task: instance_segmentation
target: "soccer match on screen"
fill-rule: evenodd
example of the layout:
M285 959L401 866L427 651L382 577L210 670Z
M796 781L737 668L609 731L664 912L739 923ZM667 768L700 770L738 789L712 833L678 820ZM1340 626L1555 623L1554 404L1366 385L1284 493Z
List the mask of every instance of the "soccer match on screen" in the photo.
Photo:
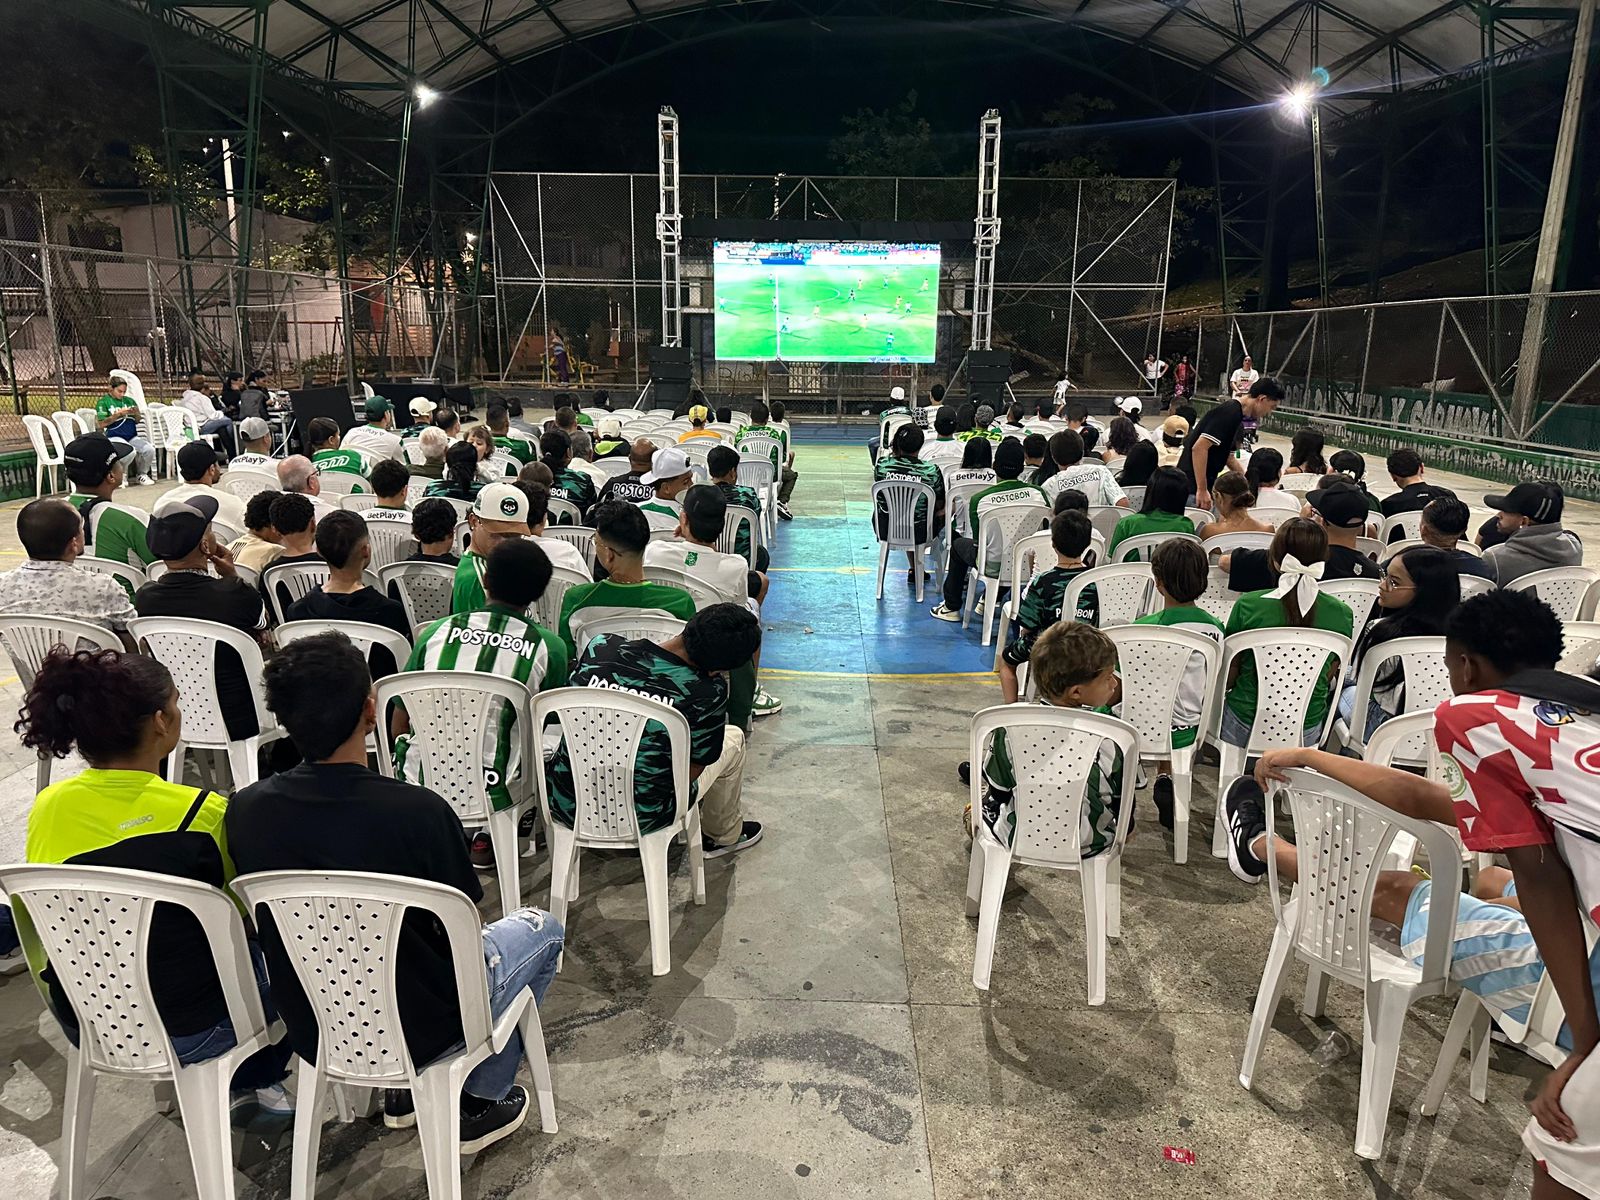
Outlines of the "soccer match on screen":
M870 242L717 242L714 247L715 347L718 359L854 362L933 362L935 357L940 250L938 245Z

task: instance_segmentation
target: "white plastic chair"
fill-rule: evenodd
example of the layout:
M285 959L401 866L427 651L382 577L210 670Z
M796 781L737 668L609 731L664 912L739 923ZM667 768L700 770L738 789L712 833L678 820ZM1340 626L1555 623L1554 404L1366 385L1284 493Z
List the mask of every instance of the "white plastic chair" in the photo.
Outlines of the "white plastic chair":
M274 630L274 637L280 648L300 639L328 633L343 633L369 661L374 649L385 649L395 664L397 671L403 671L412 651L412 645L407 639L388 627L362 621L322 619L304 619L285 623Z
M209 750L226 754L234 791L259 780L258 753L263 745L287 736L266 706L262 677L265 659L254 637L222 623L179 617L142 617L129 620L129 634L168 669L183 700L182 739L168 757L168 779L180 779L186 750ZM231 739L224 719L217 689L216 650L225 645L239 657L252 697L258 733L247 738Z
M973 496L993 484L977 481L953 485L948 484L949 472L945 472L946 477L945 496L946 528L939 534L938 573L941 584L949 569L951 543L955 536L976 537L976 531L970 527L970 502Z
M98 410L92 407L81 407L74 410L74 414L85 432L95 432L98 426Z
M880 461L891 454L891 443L895 433L900 427L912 423L913 418L905 413L892 416L885 416L880 419L879 442L877 457Z
M1106 939L1121 937L1121 856L1134 803L1139 745L1135 728L1121 720L1091 711L1027 704L988 707L974 715L969 734L970 788L974 832L966 895L966 915L979 917L973 976L974 987L989 988L1001 904L1012 864L1080 872L1086 929L1088 1004L1095 1007L1104 1004ZM1082 827L1089 775L1105 742L1113 743L1123 759L1119 812L1110 846L1088 860L1081 857ZM982 817L984 780L981 765L993 736L1003 729L1016 783L1013 799L1015 822L1009 846L1000 841Z
M89 1129L97 1074L151 1082L172 1081L201 1200L232 1200L235 1194L229 1099L232 1074L243 1061L272 1042L273 1032L267 1025L239 910L224 891L194 880L111 867L15 864L0 868L0 887L25 909L79 1024L79 1044L67 1049L67 1081L62 1119L61 1200L84 1200L92 1194L88 1168ZM148 945L156 905L171 905L190 914L206 938L236 1042L231 1050L189 1066L180 1064L158 1012L149 976Z
M1201 543L1209 557L1242 549L1270 549L1274 537L1274 533L1246 531L1217 534L1206 538Z
M54 423L60 435L63 446L75 438L89 433L91 428L83 423L82 419L73 412L63 410L51 413L50 418Z
M1215 513L1210 509L1188 506L1183 512L1197 531L1207 523L1216 519Z
M755 511L745 506L729 504L726 509L723 531L716 543L716 549L723 553L736 553L738 532L741 525L747 526L749 531L747 563L751 570L755 568L756 552L762 543L762 522Z
M349 471L338 471L331 470L319 472L317 476L321 495L328 498L332 504L341 504L343 496L353 494L357 488L367 487L365 479L361 476Z
M548 499L547 529L562 526L583 524L582 514L578 505L560 496L552 495Z
M643 872L650 932L652 973L659 976L670 972L670 932L668 926L668 848L680 830L686 838L694 904L705 904L706 890L700 808L690 805L690 730L687 718L670 705L645 697L603 689L568 687L540 693L533 702L534 725L542 731L553 718L564 741L574 793L574 826L563 825L551 812L549 770L541 757L536 765L537 795L551 843L551 913L565 926L569 896L576 895L579 849L638 850ZM634 768L649 723L659 727L654 736L667 738L675 799L672 820L663 828L647 834L640 831L635 803ZM711 781L701 774L702 792Z
M426 787L443 797L467 829L482 828L488 832L493 850L503 917L522 906L517 826L523 810L532 802L531 765L539 756L534 742L536 726L530 722L531 690L516 680L465 670L399 672L376 682L379 773L397 778L388 716L392 703L405 708L411 726L407 760L418 764ZM514 716L505 736L514 739L504 781L512 802L504 809L494 810L489 794L490 764L484 760L484 748L495 743L505 705Z
M1563 623L1564 653L1556 669L1585 676L1600 663L1600 621L1569 621Z
M1420 541L1421 533L1422 509L1413 511L1399 513L1382 518L1378 529L1377 540L1387 546L1390 542L1391 537L1396 531L1400 531L1404 539Z
M595 532L594 528L578 525L559 526L547 525L542 536L564 541L576 547L582 554L586 564L592 574L596 553L595 540Z
M1149 561L1156 548L1167 541L1176 540L1184 540L1193 542L1197 545L1203 545L1198 537L1180 532L1158 532L1126 538L1116 546L1115 556L1119 562L1134 561Z
M84 555L77 558L74 563L78 568L108 575L118 580L128 592L131 598L144 583L149 582L146 570L129 564L95 556Z
M1097 626L1102 629L1131 622L1151 611L1154 593L1154 576L1150 564L1136 562L1103 565L1082 572L1069 583L1063 598L1062 613L1076 612L1082 591L1092 585L1096 588L1098 603Z
M593 582L592 578L567 567L553 565L551 577L542 595L527 607L527 616L547 630L555 631L559 626L562 605L565 595L570 588L585 585Z
M627 458L623 456L613 456L594 460L590 465L608 479L615 479L630 472L631 466Z
M227 470L217 484L218 489L236 497L246 503L255 495L265 491L278 489L278 484L275 474L250 468L238 467Z
M1050 530L1046 530L1019 538L1013 547L1010 589L1010 596L1001 607L995 637L994 669L998 670L1004 649L1010 638L1010 628L1014 613L1021 600L1025 587L1042 568L1039 564L1046 562L1054 554Z
M1093 505L1087 510L1093 529L1101 534L1108 545L1113 537L1116 525L1120 520L1134 512L1131 508L1113 505Z
M1355 1151L1362 1159L1380 1158L1404 1017L1412 1003L1450 990L1449 970L1459 894L1454 886L1435 887L1431 892L1422 966L1370 940L1372 894L1395 837L1409 834L1426 853L1432 878L1454 881L1460 848L1443 826L1403 816L1317 773L1295 768L1275 794L1287 798L1296 834L1298 881L1288 902L1281 899L1272 826L1267 825L1267 877L1277 920L1244 1049L1239 1082L1249 1090L1266 1034L1296 958L1325 976L1360 987L1364 994L1363 1053Z
M1387 543L1380 560L1386 562L1407 551L1414 549L1428 548L1428 544L1419 538L1415 539L1406 538Z
M429 562L396 562L380 568L377 573L381 590L387 595L399 600L405 612L407 621L415 631L450 614L456 568L450 564Z
M967 628L981 587L984 599L984 619L981 645L988 646L992 639L1000 587L1010 580L1015 545L1020 539L1050 525L1051 509L1047 504L1013 502L984 510L980 507L975 562L968 570L968 580L963 607L963 628Z
M1386 545L1381 541L1373 537L1357 536L1356 541L1356 547L1359 553L1375 561L1386 556Z
M36 498L44 495L44 481L49 476L54 491L54 468L64 468L64 444L57 426L50 420L42 416L27 413L22 419L36 459Z
M577 660L582 658L590 641L602 635L616 634L631 640L646 638L659 643L669 639L682 632L686 623L678 618L641 609L634 612L584 618L581 610L570 618L570 628L577 651Z
M1128 513L1137 512L1141 510L1146 489L1143 485L1123 487L1124 496L1128 504ZM1046 433L1047 437L1052 435Z
M363 512L376 506L378 499L376 495L371 493L352 493L338 496L337 506L345 511Z
M10 657L19 680L25 691L31 689L33 678L49 653L59 645L69 649L122 650L123 644L115 633L91 622L42 614L0 616L0 645ZM39 752L36 776L36 792L49 785L54 757L47 752Z
M259 586L277 625L287 621L287 611L293 604L327 582L331 575L331 568L324 561L295 563L272 563L261 573ZM380 575L369 568L364 574L364 583L380 590L385 586Z
M1224 637L1219 679L1228 680L1235 660L1244 653L1253 654L1258 700L1247 745L1241 748L1221 740L1219 729L1225 701L1221 688L1213 708L1209 738L1218 749L1220 760L1212 850L1214 858L1225 856L1227 835L1223 799L1233 780L1243 773L1247 759L1269 748L1297 747L1302 744L1307 714L1324 678L1325 664L1330 656L1337 660L1326 714L1313 745L1322 745L1337 713L1337 685L1350 657L1351 640L1342 634L1311 627L1278 627L1249 630Z
M1281 490L1303 495L1315 490L1323 483L1325 476L1307 473L1283 474L1278 485Z
M1203 723L1214 702L1219 682L1218 669L1221 658L1220 629L1216 639L1194 630L1154 625L1125 624L1105 630L1117 647L1122 692L1121 717L1137 730L1140 762L1171 761L1174 796L1174 863L1186 863L1188 858L1188 833L1194 760L1203 741ZM1202 658L1205 681L1196 736L1191 746L1173 748L1173 708L1196 654Z
M412 475L407 481L406 497L407 505L414 506L425 498L425 493L428 486L436 481L421 475Z
M780 470L775 461L779 444L776 439L762 437L750 440L770 444L774 449L772 458L764 453L747 453L742 447L736 478L737 484L754 489L762 500L762 519L766 526L764 541L771 543L775 537L777 521L776 506L779 487Z
M461 1200L460 1090L471 1070L520 1032L544 1133L557 1132L552 1083L540 1020L532 993L524 988L496 1022L490 1009L478 911L459 889L413 878L362 872L263 872L237 878L231 886L258 919L274 923L317 1023L317 1061L298 1060L290 1192L291 1200L314 1200L324 1110L330 1084L411 1091L430 1200ZM410 910L426 914L448 939L465 1046L420 1068L411 1060L400 1019L395 972L404 919ZM338 990L326 986L330 977L342 980Z
M697 611L715 604L729 602L743 604L745 597L741 595L735 599L718 592L702 579L684 570L663 564L647 564L642 568L645 581L679 588L689 593Z
M1213 564L1208 571L1206 590L1194 601L1194 605L1207 612L1226 625L1234 604L1243 593L1235 591L1229 587L1229 574Z
M1356 671L1354 701L1350 723L1346 725L1342 718L1336 718L1333 729L1342 744L1363 758L1366 743L1365 724L1375 682L1380 672L1386 672L1392 660L1398 659L1403 673L1402 709L1396 716L1422 711L1428 713L1453 695L1444 656L1444 638L1440 636L1418 636L1392 639L1366 651Z
M1319 590L1342 601L1350 607L1353 619L1351 645L1355 645L1360 639L1366 625L1375 614L1381 587L1381 579L1362 577L1322 581L1318 584Z
M418 545L408 524L392 521L372 521L367 523L368 536L371 553L369 570L376 572L385 567L404 560L417 551Z
M900 478L883 480L872 484L870 495L873 529L880 543L876 599L882 601L889 557L892 550L902 550L911 553L916 564L915 576L916 600L920 605L924 599L924 576L921 563L933 545L936 504L936 496L931 486L918 481ZM924 513L922 538L918 539L916 515L919 506ZM883 531L879 533L879 521L883 522Z
M1570 566L1545 569L1527 574L1505 585L1507 591L1529 591L1553 609L1557 617L1563 621L1592 619L1593 611L1584 614L1585 601L1591 589L1600 579L1600 571L1582 566Z
M1460 577L1460 585L1461 597L1463 601L1473 596L1496 590L1497 585L1491 580L1481 576L1462 573Z

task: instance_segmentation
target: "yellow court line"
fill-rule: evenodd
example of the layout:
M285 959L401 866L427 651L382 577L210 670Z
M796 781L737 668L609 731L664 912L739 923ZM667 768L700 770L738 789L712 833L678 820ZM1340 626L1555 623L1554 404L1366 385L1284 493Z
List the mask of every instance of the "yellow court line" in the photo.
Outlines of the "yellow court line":
M985 681L997 683L996 676L992 672L936 673L921 674L911 673L834 672L762 667L760 673L762 679L813 679L858 680L881 682L917 682L943 684L955 684Z

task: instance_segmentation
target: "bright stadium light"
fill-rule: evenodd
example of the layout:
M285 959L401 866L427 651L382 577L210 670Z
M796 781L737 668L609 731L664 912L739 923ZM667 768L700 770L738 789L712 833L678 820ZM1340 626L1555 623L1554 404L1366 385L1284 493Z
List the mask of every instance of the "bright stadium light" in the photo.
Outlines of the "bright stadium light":
M1310 113L1316 99L1316 88L1314 84L1308 82L1298 85L1282 97L1280 102L1288 113L1298 119L1302 119Z
M427 107L432 101L438 98L439 93L426 85L419 83L414 87L414 97L416 105L419 109Z

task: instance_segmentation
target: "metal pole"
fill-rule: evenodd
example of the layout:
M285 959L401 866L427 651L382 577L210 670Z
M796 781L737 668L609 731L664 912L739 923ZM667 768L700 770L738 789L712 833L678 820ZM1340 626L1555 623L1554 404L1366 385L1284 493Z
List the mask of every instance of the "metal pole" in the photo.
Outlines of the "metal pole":
M1061 370L1070 374L1070 358L1074 327L1076 300L1076 286L1078 279L1078 253L1080 245L1083 180L1077 180L1076 192L1071 266L1069 272L1069 300L1066 327L1066 335Z
M55 369L59 408L65 409L64 365L61 351L60 330L56 318L53 295L53 272L48 235L49 231L48 218L43 196L39 196L40 231L39 236L41 264L41 275Z
M1320 306L1326 308L1329 304L1329 284L1323 172L1323 153L1319 102L1313 97L1311 112L1312 138L1314 162L1314 183L1318 254Z
M1572 57L1535 263L1513 394L1512 419L1514 436L1523 437L1532 425L1547 322L1549 294L1554 281L1560 251L1572 171L1596 15L1597 0L1580 0L1574 34Z
M1157 325L1155 351L1158 364L1161 360L1161 344L1164 331L1165 302L1169 269L1173 218L1175 212L1176 180L1171 185L1171 200L1169 204L1168 234L1166 252L1162 261L1161 284L1161 305L1157 315ZM1159 377L1151 384L1152 402L1159 396L1160 383Z

